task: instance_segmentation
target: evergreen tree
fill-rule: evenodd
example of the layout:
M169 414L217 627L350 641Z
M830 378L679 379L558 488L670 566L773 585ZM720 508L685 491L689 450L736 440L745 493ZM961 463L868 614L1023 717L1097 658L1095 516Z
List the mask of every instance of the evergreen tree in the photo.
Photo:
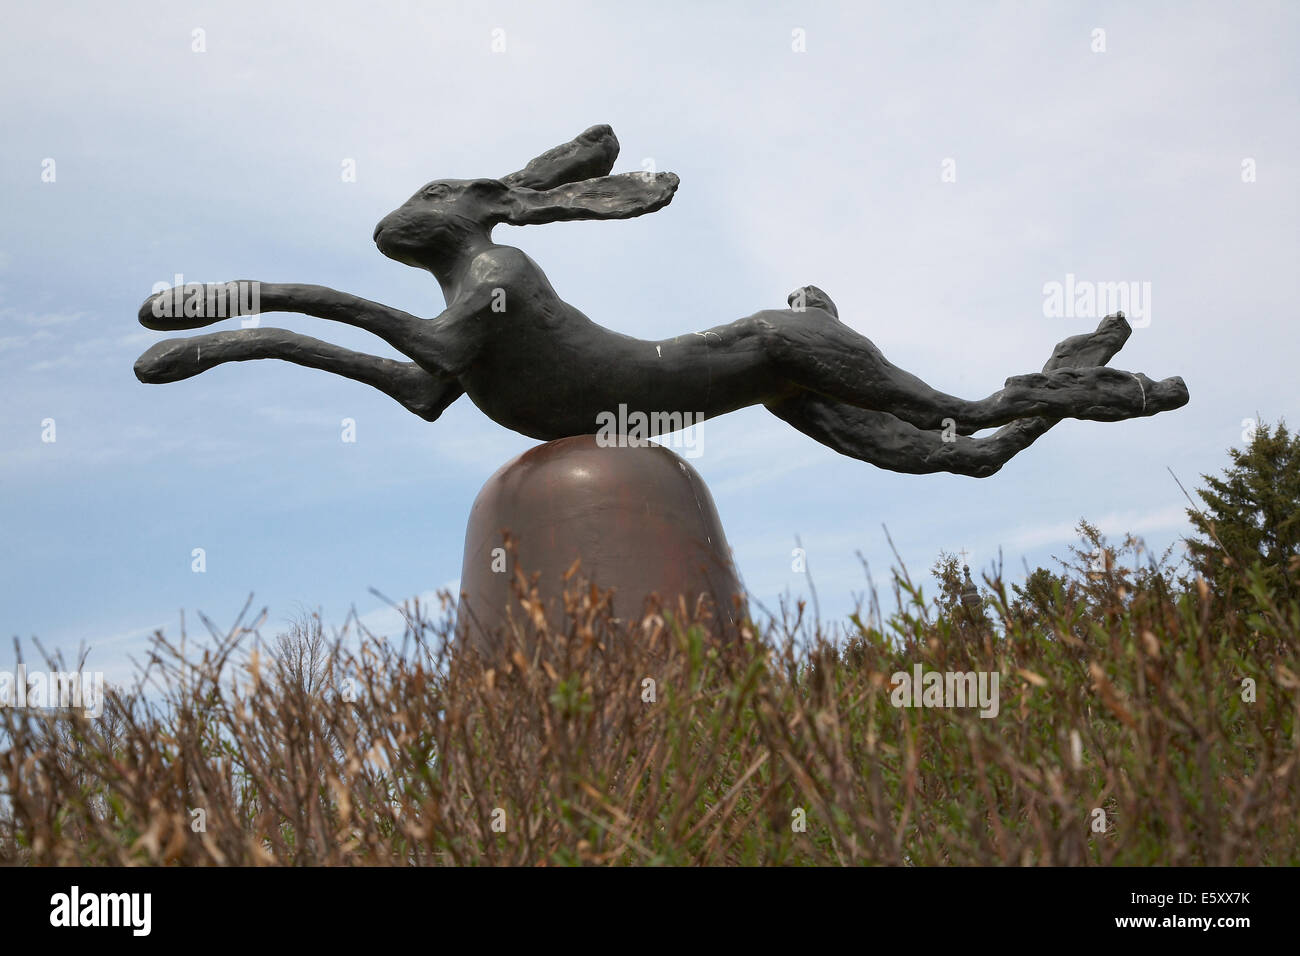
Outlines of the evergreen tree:
M1229 448L1232 463L1220 477L1202 475L1207 487L1196 490L1205 509L1187 509L1196 536L1186 540L1192 570L1203 576L1215 596L1238 601L1245 597L1246 583L1240 573L1258 565L1270 592L1283 601L1300 598L1300 434L1290 435L1282 421L1273 429L1261 422L1244 450Z

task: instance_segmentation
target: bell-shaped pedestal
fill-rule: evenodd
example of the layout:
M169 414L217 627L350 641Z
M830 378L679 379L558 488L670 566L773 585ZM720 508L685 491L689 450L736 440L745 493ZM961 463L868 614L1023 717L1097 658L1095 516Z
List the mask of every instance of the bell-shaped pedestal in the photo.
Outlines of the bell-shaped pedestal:
M682 596L693 609L699 596L708 596L719 630L733 631L744 612L743 593L712 497L698 473L680 456L654 442L602 448L593 434L556 440L533 448L504 465L484 484L472 508L466 533L457 634L480 647L496 647L510 608L516 622L522 617L512 586L516 566L527 576L540 573L537 586L552 626L563 627L564 574L580 559L578 576L613 592L614 614L626 622L638 618L649 595L656 594L666 608L676 608ZM504 551L506 533L513 545L513 556Z

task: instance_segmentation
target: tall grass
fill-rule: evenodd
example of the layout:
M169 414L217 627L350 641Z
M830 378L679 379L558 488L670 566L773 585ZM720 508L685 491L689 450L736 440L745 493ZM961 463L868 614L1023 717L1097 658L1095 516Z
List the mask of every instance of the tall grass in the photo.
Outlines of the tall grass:
M158 634L139 687L111 694L103 718L0 708L0 861L23 864L514 864L1044 865L1293 864L1300 862L1299 607L1277 607L1261 586L1251 607L1226 615L1206 593L1175 594L1160 575L1103 589L1090 579L1088 603L1064 593L1031 620L1011 609L999 581L990 581L991 614L976 625L935 613L901 571L893 614L853 618L851 641L831 644L802 619L801 608L730 643L715 642L709 616L680 607L619 623L598 591L576 585L567 596L567 628L552 630L525 586L519 586L519 624L491 658L455 646L449 615L414 606L402 644L350 633L327 643L313 620L270 652L239 624L194 653ZM893 707L890 676L919 664L927 671L997 671L1001 711L984 719L973 709Z

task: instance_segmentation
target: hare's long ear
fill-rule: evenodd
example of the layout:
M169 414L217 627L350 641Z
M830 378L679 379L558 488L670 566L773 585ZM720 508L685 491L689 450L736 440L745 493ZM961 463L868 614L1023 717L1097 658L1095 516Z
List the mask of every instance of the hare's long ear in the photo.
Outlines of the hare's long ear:
M503 221L513 225L541 224L559 221L621 219L636 217L661 209L671 201L680 181L675 174L634 172L596 178L543 190L510 188L506 197L506 213Z
M609 125L595 125L570 141L547 151L529 162L523 169L500 178L508 186L539 190L606 175L612 168L619 151L619 143Z

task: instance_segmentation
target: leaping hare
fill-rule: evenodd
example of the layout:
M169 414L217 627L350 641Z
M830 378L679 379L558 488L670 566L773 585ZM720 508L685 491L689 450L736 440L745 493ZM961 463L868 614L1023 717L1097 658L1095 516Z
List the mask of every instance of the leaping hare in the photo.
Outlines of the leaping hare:
M666 413L690 413L698 421L757 403L833 450L890 470L913 473L944 471L981 477L991 474L1062 418L1111 421L1155 414L1185 405L1189 393L1177 376L1156 383L1143 375L1104 367L1132 332L1122 313L1103 319L1096 331L1060 342L1042 372L1009 378L1004 388L981 400L967 400L942 393L888 362L873 343L843 323L829 297L812 285L791 293L791 309L764 310L726 325L657 341L640 340L603 328L559 297L538 265L519 249L493 242L493 227L584 219L625 219L660 210L672 200L679 179L669 172L609 175L619 148L610 126L595 126L501 179L437 180L423 187L376 226L373 239L383 255L433 273L448 305L432 320L317 285L258 283L257 312L297 312L352 325L374 333L414 361L400 362L355 352L279 328L248 328L159 342L137 359L134 372L142 383L175 382L229 361L276 358L339 374L374 386L430 422L464 392L493 421L541 441L598 432L598 417L624 406L658 423ZM203 327L247 311L178 309L182 289L153 294L139 310L142 325L164 331ZM1002 426L990 437L969 437L980 430Z

